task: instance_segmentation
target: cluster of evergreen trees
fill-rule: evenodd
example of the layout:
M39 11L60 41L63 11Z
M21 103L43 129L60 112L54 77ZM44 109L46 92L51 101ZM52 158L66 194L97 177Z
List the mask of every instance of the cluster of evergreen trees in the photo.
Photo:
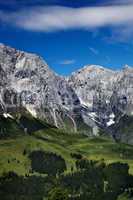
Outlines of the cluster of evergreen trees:
M0 199L5 200L122 200L123 196L125 196L130 199L133 198L133 177L129 173L129 168L127 164L119 163L114 163L106 165L103 160L99 161L90 161L77 154L70 155L76 159L76 170L72 170L69 174L63 173L66 169L66 164L64 159L60 156L52 153L40 151L34 151L28 156L31 160L32 173L28 174L24 176L18 176L15 172L10 172L0 177ZM39 174L35 175L37 171Z
M31 160L31 162L32 170L40 173L48 174L50 176L56 176L56 174L60 174L64 172L66 169L66 164L63 158L60 156L53 153L40 151L33 151L29 156L29 157Z

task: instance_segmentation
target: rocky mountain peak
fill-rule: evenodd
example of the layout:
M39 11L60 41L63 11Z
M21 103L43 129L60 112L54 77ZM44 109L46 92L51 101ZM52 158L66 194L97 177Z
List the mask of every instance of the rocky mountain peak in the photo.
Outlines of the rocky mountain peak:
M123 70L133 70L133 67L126 64L123 68Z
M100 124L104 127L108 127L117 122L120 118L122 115L127 114L131 115L133 112L133 68L128 66L124 66L126 67L120 71L114 71L110 69L105 68L101 66L92 65L90 66L86 66L71 75L69 79L69 83L76 93L79 98L82 105L88 108L87 110L88 114L96 123ZM112 116L114 116L113 118L112 120Z
M79 126L87 134L91 134L94 132L88 132L88 127L90 126L94 129L96 134L97 127L108 128L117 123L123 115L133 115L133 68L126 65L123 70L116 71L97 65L87 65L75 72L69 77L65 78L58 75L52 71L44 60L38 55L17 50L13 48L0 44L0 112L2 115L6 113L19 112L19 109L24 107L26 109L35 117L44 119L48 122L53 124L58 127L68 129L71 131L77 131Z
M0 47L0 101L0 113L2 114L15 112L19 112L19 109L23 107L25 108L35 117L41 118L54 125L61 128L67 129L68 125L70 131L78 131L78 126L76 121L79 117L82 124L82 117L79 111L81 106L79 99L74 91L65 79L61 77L52 71L44 60L40 56L31 53L27 53L23 51L19 51L13 48L6 46L2 44Z

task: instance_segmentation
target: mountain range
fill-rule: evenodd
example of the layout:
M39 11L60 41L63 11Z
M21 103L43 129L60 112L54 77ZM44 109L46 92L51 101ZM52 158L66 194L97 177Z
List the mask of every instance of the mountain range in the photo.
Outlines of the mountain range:
M105 68L101 66L93 65L88 65L73 73L68 77L64 77L60 76L50 69L47 63L38 55L17 50L13 48L0 44L0 113L1 117L15 119L16 113L20 113L24 110L28 111L34 118L43 120L57 127L58 128L66 130L70 132L77 132L91 136L95 135L106 134L113 137L116 141L120 140L129 143L133 143L133 68L126 65L122 70L113 70Z

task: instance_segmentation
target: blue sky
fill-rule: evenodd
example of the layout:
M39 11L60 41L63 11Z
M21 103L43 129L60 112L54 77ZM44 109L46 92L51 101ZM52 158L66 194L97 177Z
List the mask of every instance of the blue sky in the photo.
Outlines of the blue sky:
M87 64L96 64L115 69L118 69L122 67L126 64L133 66L133 0L33 0L5 0L7 1L0 0L0 42L9 45L18 49L36 53L42 56L53 70L62 75L67 75Z

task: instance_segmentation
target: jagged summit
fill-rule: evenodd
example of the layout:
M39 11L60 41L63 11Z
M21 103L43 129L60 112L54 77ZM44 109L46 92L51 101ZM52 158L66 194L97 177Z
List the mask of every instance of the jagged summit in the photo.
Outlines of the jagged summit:
M47 64L44 59L40 56L34 53L22 51L23 50L18 50L12 47L6 45L2 43L0 43L0 48L1 54L3 51L3 55L5 52L5 55L8 51L8 54L12 54L13 57L17 56L16 57L16 59L22 56L22 55L28 57L26 58L38 59L42 61L43 63L43 64L47 65Z
M44 119L58 127L66 128L65 121L69 121L70 132L72 129L76 131L78 128L75 119L77 109L80 109L80 102L77 96L74 91L69 85L65 79L59 76L51 70L43 59L35 54L28 53L11 48L1 44L0 49L0 102L0 109L1 113L12 112L20 107L24 107L33 115L40 118Z
M72 73L72 75L76 73L86 72L85 71L89 73L90 73L94 71L100 71L98 72L103 71L108 71L112 72L114 71L106 67L104 67L100 65L86 65L84 66L75 72Z
M101 66L102 65L85 65L84 67L79 70L110 70L111 71L109 68Z
M72 73L72 75L66 78L58 75L50 69L46 62L38 55L17 50L13 48L0 44L0 114L10 114L14 110L19 112L19 108L23 107L29 111L34 116L38 118L44 119L58 127L76 131L80 128L87 134L97 134L98 130L98 127L109 128L113 125L119 122L122 116L127 115L133 115L133 68L126 65L124 69L117 71L113 70L97 65L87 65L76 72ZM88 131L88 127L91 127L94 131L92 132Z
M133 73L133 67L128 65L125 65L122 69L123 72L128 73Z
M123 115L133 115L133 68L128 66L125 66L125 68L121 70L117 71L108 69L101 66L93 65L89 65L91 66L86 66L71 75L68 81L71 86L75 91L80 100L81 104L86 107L88 108L88 114L93 120L94 121L104 127L109 127L118 122Z
M123 68L124 69L132 69L133 67L128 65L127 63Z

